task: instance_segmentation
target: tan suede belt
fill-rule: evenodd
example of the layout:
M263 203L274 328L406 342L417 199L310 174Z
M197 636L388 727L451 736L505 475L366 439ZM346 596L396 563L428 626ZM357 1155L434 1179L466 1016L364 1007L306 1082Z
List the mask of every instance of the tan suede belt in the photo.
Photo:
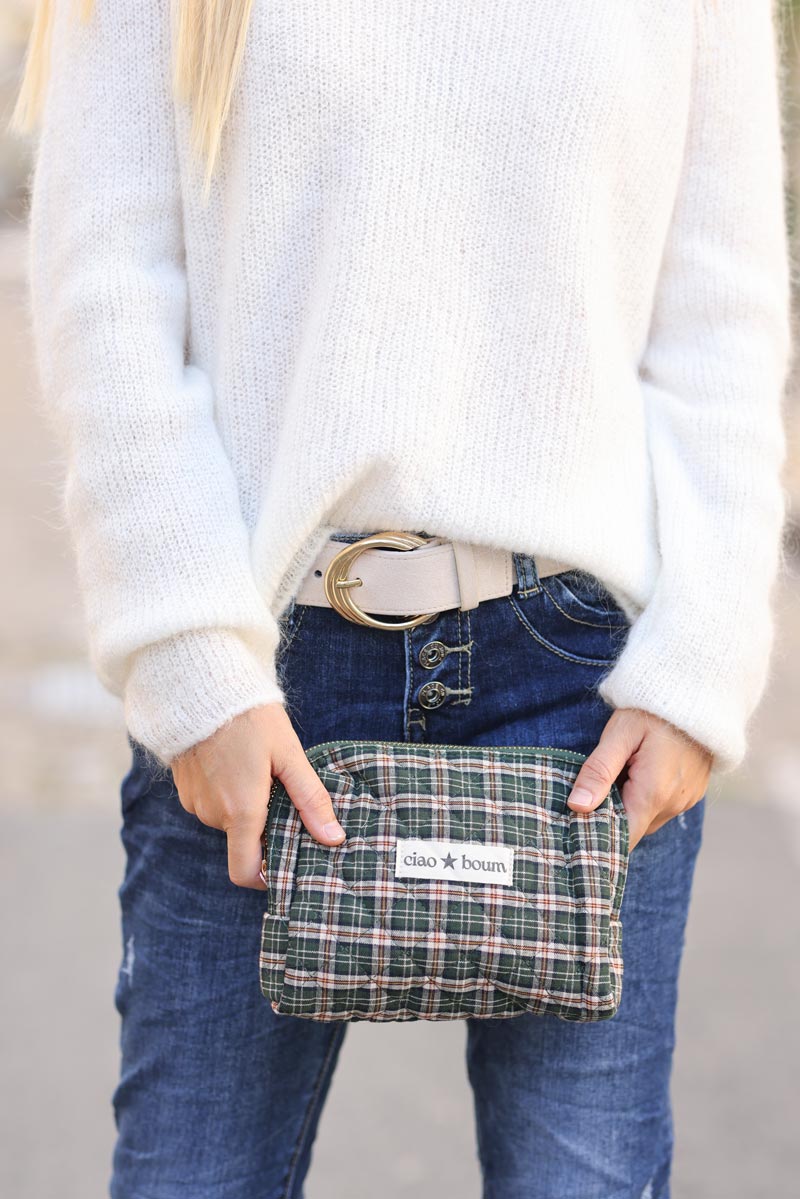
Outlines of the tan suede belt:
M345 618L358 624L393 630L415 627L449 608L470 609L485 600L510 594L516 577L513 552L475 543L455 541L436 536L427 538L400 530L371 534L351 543L328 539L312 563L295 597L297 603L331 607ZM539 578L571 569L571 565L538 555L534 557ZM409 618L401 621L380 621L371 614Z

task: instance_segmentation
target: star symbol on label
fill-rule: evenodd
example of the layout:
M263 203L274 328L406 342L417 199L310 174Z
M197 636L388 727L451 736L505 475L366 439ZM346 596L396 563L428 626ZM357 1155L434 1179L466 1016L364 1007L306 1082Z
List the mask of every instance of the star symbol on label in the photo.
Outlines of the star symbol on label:
M449 854L441 859L446 867L450 867L454 869L455 859L453 856Z

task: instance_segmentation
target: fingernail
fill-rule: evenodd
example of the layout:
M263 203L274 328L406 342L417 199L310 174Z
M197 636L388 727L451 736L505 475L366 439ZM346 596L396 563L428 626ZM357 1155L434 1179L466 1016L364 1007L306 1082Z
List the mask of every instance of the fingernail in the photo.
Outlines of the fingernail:
M334 821L325 824L323 827L323 832L326 837L331 840L341 840L345 835L344 830L338 822Z
M593 797L590 791L582 787L574 789L569 798L569 803L582 808L587 808L593 803Z

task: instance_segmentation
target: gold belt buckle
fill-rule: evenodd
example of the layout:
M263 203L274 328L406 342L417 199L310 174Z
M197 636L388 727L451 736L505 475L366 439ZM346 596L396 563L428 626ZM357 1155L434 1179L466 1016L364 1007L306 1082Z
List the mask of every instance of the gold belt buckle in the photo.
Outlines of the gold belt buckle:
M359 540L345 545L329 562L324 572L323 583L326 598L334 610L352 622L366 626L389 630L403 630L412 628L424 622L437 613L423 613L404 621L389 622L380 620L364 612L352 599L351 590L364 584L362 578L348 578L350 568L358 556L369 548L379 547L408 550L427 544L427 539L412 533L389 531L384 533L370 535Z

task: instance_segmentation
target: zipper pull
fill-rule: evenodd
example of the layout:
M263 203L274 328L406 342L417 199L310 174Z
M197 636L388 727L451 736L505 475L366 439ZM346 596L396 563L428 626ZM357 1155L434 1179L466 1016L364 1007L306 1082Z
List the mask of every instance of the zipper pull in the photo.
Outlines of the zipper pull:
M267 856L267 847L266 826L261 834L262 852L262 856L261 867L259 871L259 876L266 886L268 886L268 881L266 876L268 867Z

